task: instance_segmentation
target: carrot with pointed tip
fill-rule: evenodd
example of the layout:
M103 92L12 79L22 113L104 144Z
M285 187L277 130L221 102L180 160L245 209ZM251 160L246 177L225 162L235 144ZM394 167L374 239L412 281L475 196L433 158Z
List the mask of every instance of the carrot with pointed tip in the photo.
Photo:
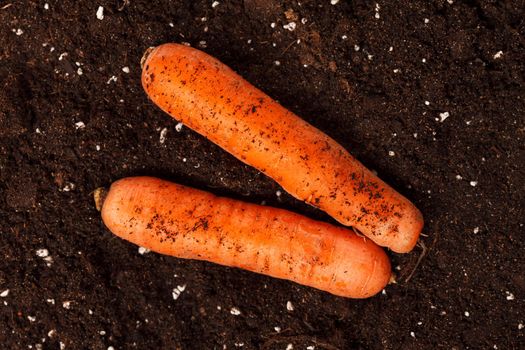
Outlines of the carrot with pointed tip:
M244 269L310 286L341 296L355 298L370 297L383 289L388 282L391 275L390 263L384 251L370 240L358 236L347 229L316 221L285 210L252 204L215 196L209 193L150 177L131 177L114 182L107 193L100 190L95 191L95 199L105 224L115 235L156 252L181 258L203 260Z
M166 44L148 49L143 58L142 84L150 99L163 110L189 127L223 148L234 156L271 177L293 196L326 212L342 224L356 228L375 242L400 253L410 251L416 243L423 225L422 215L412 203L381 180L354 158L338 143L282 106L246 81L221 62L199 50L176 44Z

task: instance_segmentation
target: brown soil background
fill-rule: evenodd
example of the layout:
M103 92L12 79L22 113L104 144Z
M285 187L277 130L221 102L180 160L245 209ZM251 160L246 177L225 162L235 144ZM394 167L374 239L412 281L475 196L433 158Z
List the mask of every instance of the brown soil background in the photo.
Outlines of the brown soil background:
M72 349L284 349L291 343L295 350L313 346L317 349L523 349L525 345L525 209L525 5L523 1L385 1L377 2L340 0L336 6L327 1L223 0L214 8L211 1L97 1L49 1L47 10L44 1L0 1L0 292L10 290L0 301L0 343L3 349ZM248 201L282 207L326 221L331 219L284 194L278 199L279 186L185 127L177 133L176 123L148 101L141 88L139 60L146 47L166 42L187 42L219 58L257 86L345 146L367 166L417 204L427 220L422 240L429 249L409 282L405 281L422 253L420 248L407 255L390 254L400 282L387 287L385 293L367 300L347 300L295 284L212 264L138 253L137 248L109 234L93 206L90 191L127 175L152 175ZM48 249L52 263L36 255L37 249ZM172 299L173 287L187 285L177 300ZM97 6L104 6L104 20L96 19ZM293 32L282 27L292 20L298 24ZM159 143L159 133L167 127L166 143ZM237 317L229 312L234 306L242 312ZM439 121L443 112L450 112L447 120ZM292 302L294 311L287 311L287 300Z

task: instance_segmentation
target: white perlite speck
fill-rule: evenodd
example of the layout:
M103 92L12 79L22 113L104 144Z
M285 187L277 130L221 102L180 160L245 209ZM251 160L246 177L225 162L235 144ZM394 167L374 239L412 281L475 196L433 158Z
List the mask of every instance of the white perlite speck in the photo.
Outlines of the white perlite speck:
M467 318L468 317L470 316L470 313L467 311L465 311L464 314Z
M72 308L71 307L71 301L64 301L62 304L63 308L68 309Z
M150 249L143 247L139 247L138 249L138 253L142 255L146 254L150 252Z
M475 234L479 233L480 230L479 227L475 227L473 230L474 235Z
M236 307L232 307L230 311L231 314L237 316L241 314L241 311L237 308Z
M331 5L335 5L339 3L339 0L332 0L330 1Z
M503 51L499 51L495 54L494 54L493 58L496 59L498 59L502 57L503 55Z
M15 29L11 30L15 33L15 35L19 36L23 34L25 32L22 29L18 28L19 29Z
M82 68L79 67L77 70L77 74L80 76L81 75L83 75L83 71Z
M511 301L515 299L515 298L514 294L508 291L506 291L506 300L507 300Z
M101 6L99 6L96 13L96 18L100 20L103 20L104 16L104 8Z
M274 330L279 333L281 331L281 327L277 326L276 327L275 325Z
M175 129L177 132L181 132L181 131L183 127L183 123L181 122L180 122L176 124Z
M163 128L160 133L159 143L160 142L162 144L166 141L167 129L168 128Z
M37 321L36 320L36 316L27 316L28 320L31 322Z
M281 62L280 64L280 61L276 60L275 62L274 60L274 64L277 66L280 66Z
M282 192L279 190L276 191L276 196L279 197L282 195Z
M306 350L315 350L315 346L311 345L309 346L308 347L307 345Z
M286 309L289 311L294 311L294 307L291 301L287 301L286 305Z
M177 300L182 292L186 289L186 285L181 285L183 286L177 286L177 287L173 289L172 294L173 299L176 300Z
M440 113L439 116L440 118L440 122L444 122L450 115L450 113L448 112L442 112L444 113Z
M518 326L518 330L523 330L521 329L525 328L525 324L524 326L522 323L519 323Z
M431 105L430 104L430 102L428 101L424 101L424 104L427 106Z
M125 73L130 73L130 68L126 66L122 68L122 71Z
M115 82L117 81L117 77L116 76L112 76L107 80L106 84L110 84L111 82Z
M470 185L473 187L477 186L478 182L476 181L470 181Z
M59 342L59 348L60 350L64 350L66 347L64 343L63 342Z
M75 128L76 130L85 128L85 123L81 121L75 123Z
M4 298L8 296L9 294L9 289L8 289L4 290L4 291L0 293L0 297Z
M459 175L459 174L454 177L458 180L462 180L463 179L461 175Z
M39 257L44 258L48 256L49 255L49 251L48 250L43 248L44 249L40 249L36 250L36 255Z
M393 157L394 155L395 157L395 152L394 151L390 151L389 150L388 155Z
M410 332L410 336L414 338L415 338L415 334L412 330L412 332Z
M49 4L47 3L44 4L44 9L47 10L49 9Z
M115 350L113 346L110 346L106 349L109 350Z
M287 345L286 350L293 350L294 349L293 344L291 344L291 343Z
M213 8L217 7L220 3L218 2L220 1L214 1L211 6Z
M283 28L288 30L290 31L294 31L296 28L296 24L295 22L291 22L285 25L283 25Z

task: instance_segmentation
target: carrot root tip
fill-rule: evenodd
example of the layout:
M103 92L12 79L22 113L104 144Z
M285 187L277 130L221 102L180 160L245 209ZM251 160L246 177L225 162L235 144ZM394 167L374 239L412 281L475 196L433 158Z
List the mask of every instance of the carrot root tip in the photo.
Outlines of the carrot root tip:
M390 276L390 278L388 284L388 285L393 284L397 284L397 277L395 273L393 271Z
M101 210L107 195L107 191L105 188L101 187L95 189L93 193L96 210L100 212Z
M140 64L142 70L144 67L144 65L147 59L151 53L155 48L156 47L149 47L144 53L141 59Z

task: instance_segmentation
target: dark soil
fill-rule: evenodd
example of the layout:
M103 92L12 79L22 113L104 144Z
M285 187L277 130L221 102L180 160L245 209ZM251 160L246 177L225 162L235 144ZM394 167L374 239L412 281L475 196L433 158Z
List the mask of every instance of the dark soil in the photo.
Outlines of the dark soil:
M50 1L46 10L44 1L0 1L0 342L2 349L282 349L314 347L318 349L525 349L525 5L522 0L384 1L341 0L334 7L328 1L223 0L214 8L211 1ZM275 196L280 186L185 127L177 133L174 121L149 102L140 86L140 57L147 47L166 42L187 42L215 56L309 122L332 136L387 182L411 199L422 211L427 222L421 242L429 249L414 272L421 248L405 255L389 253L399 276L383 293L367 300L349 300L288 282L204 262L184 261L151 253L139 254L137 247L117 238L105 229L90 197L94 189L126 176L147 174L248 201L281 207L332 222L327 216L285 195ZM186 289L174 301L172 289L185 285ZM98 5L104 6L104 20L96 19ZM282 27L292 20L298 24L293 32ZM166 143L159 143L161 129L167 128ZM290 300L295 310L286 310Z

